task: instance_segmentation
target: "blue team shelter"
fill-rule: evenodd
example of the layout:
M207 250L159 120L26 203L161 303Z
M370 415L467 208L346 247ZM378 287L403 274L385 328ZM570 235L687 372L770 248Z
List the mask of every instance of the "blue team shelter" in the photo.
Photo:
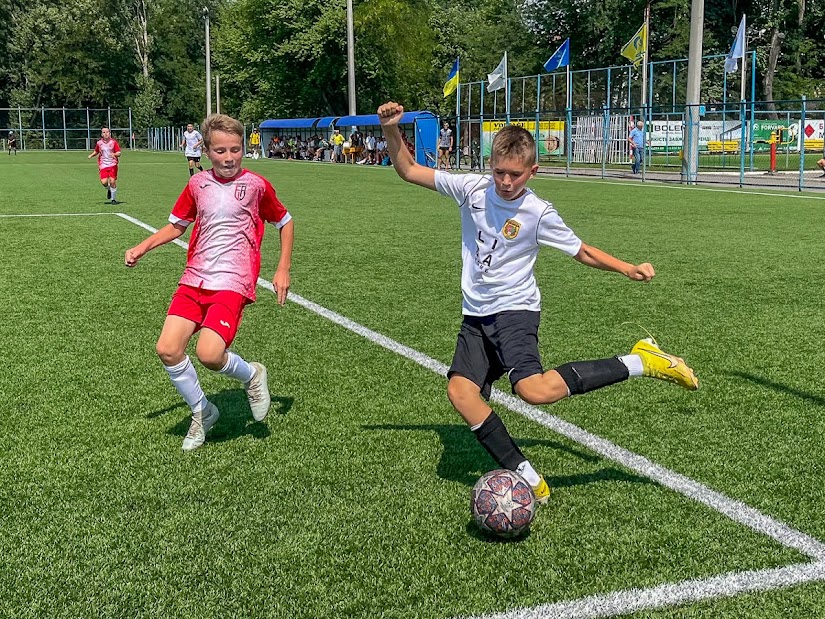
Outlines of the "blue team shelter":
M321 134L328 138L336 128L347 138L352 127L356 127L364 134L368 131L372 131L374 135L381 135L381 128L377 114L336 117L332 116L313 118L269 119L260 123L258 127L262 136L262 146L265 147L272 135L300 135L306 137L316 134ZM439 130L438 118L430 111L413 111L404 113L399 123L401 129L415 146L415 159L419 164L434 167L436 148Z

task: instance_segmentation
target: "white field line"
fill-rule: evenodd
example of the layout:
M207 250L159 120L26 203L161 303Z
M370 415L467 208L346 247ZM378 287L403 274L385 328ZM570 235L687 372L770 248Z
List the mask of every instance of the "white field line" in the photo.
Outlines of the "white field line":
M494 389L492 399L497 402L617 463L622 466L709 507L742 524L814 559L816 563L795 565L774 569L732 573L704 579L692 580L645 589L636 589L589 597L578 600L489 616L489 619L533 619L559 617L591 618L616 616L642 609L659 608L689 602L785 587L806 582L825 580L825 544L741 502L730 498L698 482L655 463L499 390ZM383 347L445 377L448 366L294 293L289 294L291 301ZM117 213L119 217L154 233L155 228L123 213ZM273 292L273 284L259 277L258 285ZM178 239L174 242L185 249L189 246Z
M0 214L0 218L15 218L38 217L63 217L86 216L116 215L119 214L112 212L98 212L94 213L57 213L49 214L51 213L39 214Z
M639 182L630 182L597 178L576 178L556 176L549 174L541 174L535 178L539 180L550 180L567 182L618 185L664 189L707 192L765 196L776 198L807 199L825 201L825 196L817 195L782 193L784 191L793 191L793 188L778 188L772 192L743 190L745 189L727 189L680 185L663 181L649 180L643 183Z
M610 617L696 602L733 597L740 594L762 592L791 587L801 584L825 580L825 562L798 564L779 568L729 573L702 579L689 580L671 584L666 584L646 589L632 589L585 597L575 600L481 616L475 619L590 619Z

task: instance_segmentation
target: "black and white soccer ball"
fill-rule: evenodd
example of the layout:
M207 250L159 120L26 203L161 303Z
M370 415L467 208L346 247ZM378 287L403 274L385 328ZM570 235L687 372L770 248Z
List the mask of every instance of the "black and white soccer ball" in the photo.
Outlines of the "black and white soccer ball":
M526 533L536 514L537 503L532 489L525 479L516 472L504 469L497 469L484 474L473 487L471 498L471 509L475 522L483 530L505 538L517 537Z

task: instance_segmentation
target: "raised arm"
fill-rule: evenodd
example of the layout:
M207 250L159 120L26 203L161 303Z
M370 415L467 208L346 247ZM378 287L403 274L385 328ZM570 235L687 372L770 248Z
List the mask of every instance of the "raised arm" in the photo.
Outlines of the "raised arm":
M653 266L649 263L643 263L638 265L634 265L623 261L595 247L582 243L581 248L574 258L581 263L594 268L620 273L633 280L646 282L651 280L655 274Z
M136 246L126 251L125 258L125 264L129 267L134 267L140 259L147 253L153 249L176 239L185 233L186 227L179 224L175 224L169 223Z
M394 102L388 102L378 108L377 112L387 143L387 150L397 174L405 181L430 189L435 190L435 171L416 162L403 143L398 124L404 112L404 107Z

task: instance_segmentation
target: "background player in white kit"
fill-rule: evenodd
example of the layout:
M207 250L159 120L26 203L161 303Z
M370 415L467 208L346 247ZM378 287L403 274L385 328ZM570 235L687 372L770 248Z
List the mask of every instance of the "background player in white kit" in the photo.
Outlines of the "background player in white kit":
M195 166L199 171L203 171L200 161L202 153L203 138L200 132L195 129L193 124L189 123L186 130L183 134L183 138L180 147L185 149L185 155L188 161L189 171L191 177L194 173Z
M587 266L620 273L635 281L649 281L655 274L651 263L632 265L584 243L564 223L553 206L535 195L525 184L536 172L534 140L528 131L513 125L505 126L493 140L490 163L492 175L453 175L416 164L403 143L397 126L405 108L391 101L377 109L394 167L401 178L453 198L459 204L462 230L462 269L463 319L451 368L448 373L448 397L488 453L501 467L519 472L532 486L537 499L543 503L549 499L550 489L519 449L500 419L487 403L493 382L506 373L515 393L530 404L548 404L641 375L662 379L691 390L698 389L698 379L682 359L663 352L652 338L636 342L629 355L598 360L568 363L546 372L542 367L538 346L540 296L533 269L540 245L558 248Z
M110 129L104 126L101 130L101 138L96 143L93 152L89 154L88 159L98 156L98 161L100 183L107 189L107 198L112 204L116 204L118 167L121 150L117 140L111 137Z
M200 331L196 349L197 357L207 368L237 379L244 383L253 416L258 422L266 418L270 405L266 368L259 363L249 363L228 349L234 339L246 305L254 302L256 283L260 270L262 240L266 222L274 224L280 231L281 253L273 282L280 306L285 303L289 287L294 225L290 215L278 199L272 186L266 179L242 168L244 130L241 122L224 115L212 115L202 125L203 141L213 169L193 175L175 204L166 226L125 253L125 264L132 268L148 251L180 237L191 223L195 224L189 243L186 267L175 292L157 345L156 350L173 384L192 410L192 420L182 447L188 451L200 446L219 415L217 407L206 399L193 365L186 353L187 344L196 331Z

